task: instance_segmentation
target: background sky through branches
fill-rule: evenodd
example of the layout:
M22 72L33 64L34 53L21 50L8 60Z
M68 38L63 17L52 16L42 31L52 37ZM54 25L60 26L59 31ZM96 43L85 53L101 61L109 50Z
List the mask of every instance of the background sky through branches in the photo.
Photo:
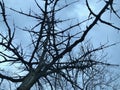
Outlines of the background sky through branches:
M29 12L30 9L37 13L38 9L34 1L35 0L18 0L20 1L12 0L4 0L6 7L8 18L9 24L13 25L14 22L17 27L24 27L22 28L29 26L27 27L32 27L33 23L36 23L36 21L32 19L28 18L25 17L27 16L18 15L20 14L15 13L7 8L13 8L17 10L22 10L24 12ZM99 24L99 22L87 36L87 40L91 40L90 41L93 45L95 47L99 46L101 44L107 43L111 44L112 43L119 42L120 40L120 32L107 26L103 24ZM87 10L87 6L86 8L85 3L84 1L80 1L82 2L81 4L77 3L73 4L72 6L67 8L66 13L60 13L60 16L64 18L64 17L73 18L77 19L78 21L83 20L88 16L89 12ZM119 61L120 55L119 57L120 49L120 45L115 45L117 46L114 46L105 50L108 55L108 62L111 62L116 64L120 63L120 59ZM30 38L27 38L29 35L24 32L23 32L18 29L17 31L16 29L16 33L19 33L16 36L16 43L19 42L24 42L24 46L25 45L29 42ZM99 11L100 8L103 3L98 0L97 2L94 2L94 0L91 0L90 3L91 6L93 11ZM110 12L106 12L106 14L102 17L108 20L112 20L111 21L119 26L120 25L120 21L119 23L117 19L116 21L116 17L112 15L111 17L109 13ZM0 29L5 28L3 24L0 21L1 26ZM90 23L88 22L86 23L84 23L83 27ZM39 1L41 4L45 2L42 0ZM116 0L116 4L118 4L119 0ZM116 7L117 9L120 8L120 7ZM96 3L100 3L98 4L96 6ZM81 10L81 6L83 7ZM0 20L2 20L1 17ZM68 23L69 24L73 22ZM108 17L110 16L111 18ZM71 0L67 0L69 1ZM21 18L22 16L22 20Z

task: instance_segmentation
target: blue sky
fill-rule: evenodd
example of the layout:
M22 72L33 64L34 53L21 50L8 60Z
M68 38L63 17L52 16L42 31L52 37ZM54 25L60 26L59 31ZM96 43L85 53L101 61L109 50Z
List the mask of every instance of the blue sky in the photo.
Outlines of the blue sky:
M120 32L119 32L116 30L112 28L111 28L108 26L102 24L98 24L88 33L90 34L88 34L86 39L91 39L91 41L94 46L95 47L100 46L98 45L103 44L109 41L109 44L117 42L120 42ZM87 17L88 13L89 14L87 9L84 5L86 4L83 2L81 4L77 3L72 6L73 7L68 7L66 11L62 17L66 16L66 17L70 18L69 17L77 18L77 20L82 20ZM17 10L21 10L25 12L29 12L29 10L30 8L34 10L34 11L38 11L34 2L34 0L4 0L6 5L6 7L13 8ZM29 27L34 23L36 23L37 22L29 18L27 18L15 13L12 11L8 10L7 15L8 13L8 20L12 26L12 22L14 21L16 25L20 26L18 27L23 27L27 26ZM120 59L119 61L120 55L119 57L120 49L120 45L116 45L116 46L111 47L105 50L107 53L108 51L108 57L110 57L110 60L109 58L108 62L111 61L109 62L115 61L112 63L120 63ZM23 37L24 39L25 44L27 44L28 41L29 43L29 39L26 37L28 36L27 34L22 32L19 30L17 30L17 33L21 33L21 35L16 35L16 39L21 42L23 42L23 40L19 37ZM116 19L113 15L110 19L108 15L110 15L111 14L107 13L102 17L104 18L111 21L115 23L119 26L120 24L120 20ZM93 10L94 11L98 11L102 4L102 2L99 2L100 4L96 6L96 2L93 1L95 0L93 0L89 3L93 4L91 6ZM41 2L40 2L41 4L43 3ZM87 25L87 24L88 23L84 24ZM118 1L120 0L115 0ZM82 9L80 8L83 7ZM22 20L21 18L22 16ZM3 28L2 26L1 28Z
M90 38L90 42L94 45L92 46L97 47L101 45L99 44L103 44L107 42L109 43L107 44L111 44L116 42L120 42L120 32L108 26L101 24L97 24L88 34L86 38L86 40L89 40ZM81 21L85 19L89 13L88 12L87 8L84 6L85 4L83 1L81 4L77 3L72 6L73 7L68 7L64 13L60 12L62 13L58 14L62 16L59 16L64 18L68 17L72 18L77 18L78 21ZM23 10L25 12L29 12L29 10L30 8L35 11L38 12L38 10L35 5L34 0L4 0L6 7L11 8L13 8L17 10ZM22 27L24 28L26 26L30 27L34 24L32 23L36 23L36 21L32 19L22 16L7 9L8 10L7 12L9 24L12 26L13 25L13 21L15 22L16 26ZM120 44L118 44L118 45L110 47L111 48L105 49L105 52L108 53L108 62L116 64L120 64ZM15 37L16 42L14 43L20 43L18 42L24 43L24 46L25 48L30 40L29 36L27 33L23 32L18 29L17 28L16 35L16 39ZM109 13L107 13L102 17L105 18L107 20L111 20L114 23L119 26L120 26L120 20L116 19L116 17L112 16L111 19L109 17ZM92 5L91 6L94 11L97 11L100 7L102 5L102 1L97 7L94 2L94 4L93 5L94 0L91 0ZM88 24L90 23L88 22L86 23L84 23L83 26L84 27ZM1 25L0 29L3 29L4 31L4 25ZM40 1L41 5L42 4L41 0ZM115 0L118 1L120 0ZM0 19L1 21L1 16ZM82 10L81 8L82 6ZM0 24L2 24L1 22Z

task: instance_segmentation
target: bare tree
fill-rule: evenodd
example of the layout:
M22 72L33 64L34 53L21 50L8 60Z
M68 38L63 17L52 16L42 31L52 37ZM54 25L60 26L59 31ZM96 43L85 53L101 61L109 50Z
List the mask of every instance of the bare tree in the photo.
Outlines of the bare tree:
M0 70L1 85L5 84L5 82L9 82L7 83L10 84L10 88L13 84L17 84L16 85L17 90L30 90L35 84L37 89L42 90L46 87L47 87L52 90L67 90L71 88L75 90L92 90L89 88L95 88L94 84L92 84L93 76L96 76L97 70L95 69L99 69L98 65L100 65L101 69L106 65L108 66L109 64L102 61L99 61L94 54L95 53L106 48L116 44L108 45L102 45L97 48L85 47L82 44L80 48L80 53L79 57L74 57L73 58L71 53L78 45L83 43L84 42L86 37L96 24L101 23L115 29L120 30L120 27L119 27L111 22L108 21L103 19L102 16L103 15L108 11L110 11L111 16L113 13L118 19L119 21L120 17L114 7L114 5L115 1L111 0L100 0L100 2L103 2L103 7L102 5L101 9L96 12L92 10L88 0L84 1L87 8L88 8L89 14L85 20L81 21L75 22L69 25L65 23L67 23L72 22L73 18L63 18L59 17L59 13L63 11L69 7L70 6L76 3L81 3L81 1L77 0L73 0L69 1L65 0L43 0L40 4L38 0L34 0L36 5L39 10L39 12L34 12L33 10L29 9L29 13L25 12L21 10L20 11L12 8L8 8L5 4L3 0L1 1L0 2L1 14L3 22L4 27L2 31L1 29L0 36L0 45L2 49L0 52L0 65L5 65L6 69L10 67L13 70L11 71L6 72L4 68ZM25 18L32 18L33 21L37 21L37 23L34 23L31 27L27 27L23 28L18 26L14 23L13 24L9 23L9 19L7 19L8 17L6 13L7 9L8 9L16 13L17 13L27 17ZM25 42L19 43L16 40L16 36L19 35L15 33L19 30L20 30L25 33L28 37L29 41L26 46L28 47L24 47ZM81 86L81 84L79 80L81 74L84 78L83 82L83 86ZM89 24L85 26L85 28L80 27L86 22L89 22ZM98 70L99 74L103 74L102 70ZM90 76L89 78L85 78L88 73ZM89 87L92 85L94 87ZM21 39L25 39L23 38L21 37ZM96 74L94 75L91 74Z
M116 68L117 65L113 64L113 65L106 62L106 56L105 54L101 54L100 56L96 53L94 52L90 54L83 58L82 59L81 62L82 61L83 62L82 60L85 60L83 61L88 63L89 62L95 63L94 64L96 65L94 65L89 68L87 68L81 71L81 74L78 75L80 75L78 81L81 81L82 84L81 85L82 89L85 90L104 90L108 89L112 90L116 90L115 88L119 89L119 87L116 87L114 86L117 85L119 86L119 84L115 82L120 79L119 78L120 75L118 74L114 70L114 66ZM83 51L84 53L89 52L93 50L92 45L87 43L87 45L84 44L84 49L82 44L82 47L81 45L80 51L82 51L82 53L79 53L79 56L82 55ZM80 59L79 57L76 59ZM116 73L116 74L114 76L114 73ZM100 52L103 53L103 51ZM84 65L83 63L82 65Z

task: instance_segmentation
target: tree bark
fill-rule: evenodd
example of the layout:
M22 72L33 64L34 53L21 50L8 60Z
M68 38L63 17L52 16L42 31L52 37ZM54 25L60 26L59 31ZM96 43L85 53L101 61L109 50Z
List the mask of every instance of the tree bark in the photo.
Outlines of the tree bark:
M47 70L48 69L44 68L45 66L39 64L37 68L34 70L33 70L29 73L28 74L25 78L21 84L17 89L18 90L30 90L30 89L39 79L41 77L45 75L45 73Z
M30 90L30 89L33 85L38 79L38 75L34 72L32 72L28 74L25 78L21 85L16 89L18 90Z

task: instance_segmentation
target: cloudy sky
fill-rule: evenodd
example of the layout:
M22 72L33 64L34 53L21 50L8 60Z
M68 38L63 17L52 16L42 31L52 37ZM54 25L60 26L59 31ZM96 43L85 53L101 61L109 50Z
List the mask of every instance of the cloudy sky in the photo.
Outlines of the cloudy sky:
M102 24L99 24L95 26L92 31L91 30L87 36L87 39L91 39L92 44L93 42L94 47L96 47L109 41L109 44L117 42L120 42L120 32L119 32L116 30L107 26ZM89 14L84 2L80 3L77 3L70 7L68 7L64 14L65 15L61 15L64 17L65 16L70 17L74 17L78 19L79 20L81 20L87 17L88 13ZM31 9L35 11L38 11L34 2L34 0L4 0L6 5L6 7L11 8L13 8L17 10L23 10L25 12L29 12L29 9ZM17 14L12 11L8 10L7 15L8 13L8 19L11 25L12 25L13 20L17 26L18 24L20 28L22 26L26 26L30 27L32 24L33 23L37 23L33 20L31 20L25 17L22 17L22 19L21 19L21 15ZM116 46L111 47L107 49L106 48L106 52L108 52L109 61L108 59L108 61L115 63L120 63L120 59L119 61L120 55L119 56L120 52L120 45L116 45ZM93 1L95 0L91 0L91 7L93 10L94 11L98 11L102 4L102 2L98 2L100 3L96 5L96 2ZM120 25L120 21L118 20L113 16L110 18L109 15L111 14L107 13L104 16L104 18L110 20L118 25ZM26 44L28 40L29 41L27 38L27 37L26 33L23 33L18 30L17 32L22 34L21 35L17 35L17 40L19 40L21 36L25 38L26 42L25 42ZM41 2L40 2L41 4L43 3ZM118 1L120 0L115 0ZM5 27L0 27L3 28ZM43 0L39 0L41 1ZM82 10L81 8L82 6ZM20 41L22 41L21 39Z
M5 3L8 17L9 25L13 26L13 22L17 25L15 26L24 27L30 27L34 24L32 23L38 23L35 20L22 16L8 9L7 8L12 8L17 10L21 10L25 12L29 12L29 9L34 10L36 12L40 12L37 10L39 10L34 2L34 0L4 0ZM120 42L120 32L108 26L101 24L97 24L88 34L86 40L90 39L90 41L93 45L95 47L101 46L99 45L102 44L109 42L107 43L110 44L117 42ZM82 3L77 3L70 7L69 6L66 10L65 9L63 14L62 12L58 15L63 18L69 17L67 18L77 18L78 21L81 21L85 19L88 15L89 14L84 2L80 2ZM106 53L108 53L108 62L116 64L120 64L120 44L117 45L112 47L111 47L105 50ZM16 43L19 42L24 42L25 45L30 41L29 38L27 38L29 35L19 30L17 30L17 34L15 40L16 38ZM117 25L120 26L120 20L119 20L114 16L108 17L110 16L109 12L102 17L105 18L107 20L111 21ZM98 2L100 3L96 5L96 2L93 0L91 0L91 6L94 12L95 11L99 11L100 8L103 3L102 2ZM4 30L5 27L4 26L1 22L2 20L1 16L0 18L0 30ZM42 4L44 2L41 0L38 1ZM88 22L89 23L85 23L85 25L83 27L90 23ZM116 4L118 1L120 0L116 0ZM95 0L95 1L101 1L99 0ZM120 7L116 7L116 8L120 8ZM70 1L72 0L67 0ZM24 37L24 41L23 39Z

